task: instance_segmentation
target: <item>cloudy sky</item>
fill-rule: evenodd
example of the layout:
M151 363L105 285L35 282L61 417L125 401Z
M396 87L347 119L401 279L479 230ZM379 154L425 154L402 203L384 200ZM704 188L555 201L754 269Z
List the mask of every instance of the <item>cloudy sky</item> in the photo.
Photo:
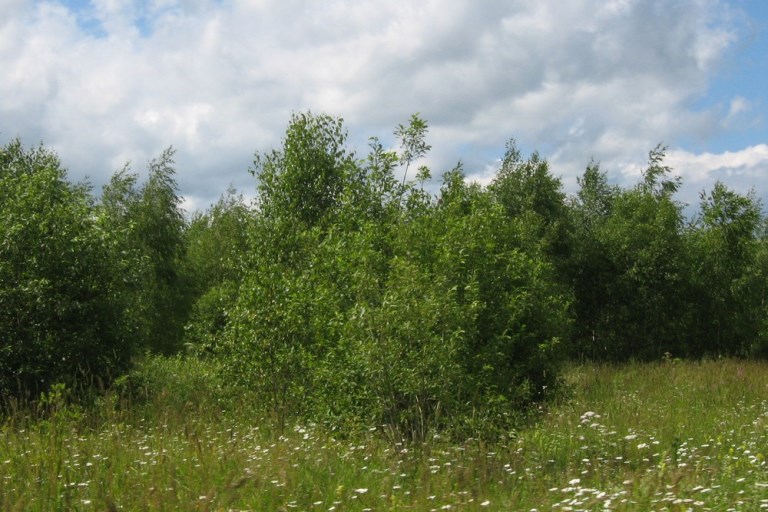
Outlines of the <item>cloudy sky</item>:
M753 187L760 198L768 199L768 7L766 0L423 0L418 2L390 0L0 0L0 144L19 136L27 146L42 142L58 153L74 181L88 176L96 190L128 161L138 173L169 144L177 149L178 180L188 208L206 208L231 184L249 194L255 187L248 171L254 152L277 147L292 112L310 110L344 117L352 143L363 153L368 136L377 136L392 145L392 129L417 111L429 122L432 151L428 162L437 178L461 159L470 178L489 180L509 138L515 138L525 154L538 149L570 192L590 159L598 160L615 183L634 184L651 148L661 142L669 146L668 161L684 179L683 200L695 203L699 193L719 179L743 193Z

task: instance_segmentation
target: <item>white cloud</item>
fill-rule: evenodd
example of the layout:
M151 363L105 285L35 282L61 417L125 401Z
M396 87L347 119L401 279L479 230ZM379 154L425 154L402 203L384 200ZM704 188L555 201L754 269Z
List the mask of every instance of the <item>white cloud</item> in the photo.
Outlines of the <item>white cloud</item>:
M714 154L708 152L697 154L681 150L670 151L667 156L667 163L678 172L684 175L693 183L711 182L726 178L730 174L737 174L752 177L764 177L768 171L768 144L760 144L737 151L728 151Z
M754 191L765 207L768 197L766 183L768 176L768 144L759 144L736 151L727 151L719 153L694 153L682 150L674 150L669 152L667 156L667 164L671 166L677 174L684 177L686 187L682 192L682 201L695 206L699 203L699 193L703 191L710 191L717 181L721 181L729 187L739 193L744 194Z
M745 114L748 102L735 97L728 112L723 109L692 110L691 103L704 94L718 64L739 38L738 18L727 4L714 0L689 0L672 4L658 0L505 1L433 0L417 3L384 1L230 0L222 2L195 0L92 0L90 8L76 13L61 3L5 0L0 10L0 98L0 137L21 136L30 145L41 139L56 148L76 178L87 172L98 185L129 158L137 169L171 143L178 149L179 179L190 204L208 204L232 182L249 193L252 179L246 172L253 152L276 145L292 111L308 109L344 116L356 142L373 135L388 137L393 127L417 111L430 122L433 151L429 161L437 177L464 157L468 174L486 175L503 153L504 141L514 135L525 149L539 148L552 159L552 168L571 184L592 156L611 172L626 171L629 180L657 141L707 140L726 126L726 118Z

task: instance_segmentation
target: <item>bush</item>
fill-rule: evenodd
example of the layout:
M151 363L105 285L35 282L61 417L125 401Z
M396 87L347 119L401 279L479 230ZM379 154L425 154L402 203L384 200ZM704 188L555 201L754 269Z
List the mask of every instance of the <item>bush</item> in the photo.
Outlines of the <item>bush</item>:
M403 157L384 152L376 142L365 164L354 161L343 149L344 136L336 119L304 115L293 118L282 149L257 160L256 174L262 181L242 269L243 277L218 350L233 381L257 391L280 428L289 416L304 416L337 427L380 426L393 437L421 441L434 431L452 431L463 435L494 434L509 427L509 418L545 397L557 381L559 341L568 335L569 294L560 287L548 243L540 243L538 231L528 229L525 218L512 217L497 196L480 187L467 185L459 169L447 174L441 197L434 198L417 185L429 176L428 169L420 168L416 181L400 185L393 177L394 162L410 165L415 151L429 147L417 140L403 140ZM404 138L423 137L427 126L416 117L414 128L397 130ZM315 181L312 177L318 164L323 171Z
M232 399L234 390L222 383L220 366L214 360L183 356L146 355L137 361L130 371L116 380L115 391L124 399L134 406L147 405L149 411L181 412L196 411L217 411L225 410Z
M121 277L114 269L109 250L109 234L100 229L87 187L69 183L57 157L43 148L26 150L16 141L0 149L0 252L0 390L5 393L35 397L54 382L71 382L82 378L108 380L126 368L134 345L123 320L119 287Z

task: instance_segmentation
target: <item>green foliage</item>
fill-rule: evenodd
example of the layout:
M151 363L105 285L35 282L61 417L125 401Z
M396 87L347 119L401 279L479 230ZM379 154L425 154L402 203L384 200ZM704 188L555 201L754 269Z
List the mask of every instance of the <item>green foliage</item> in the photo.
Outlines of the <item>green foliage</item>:
M649 152L649 159L648 166L643 173L643 180L638 186L639 189L656 197L657 198L670 197L678 191L682 179L678 176L669 177L672 171L671 167L664 165L667 147L660 144L653 150Z
M650 153L649 166L643 174L643 179L634 189L622 190L608 185L606 176L597 165L591 164L580 181L581 189L572 207L575 230L574 254L571 269L576 297L577 335L575 349L578 354L599 359L625 360L629 358L658 359L666 352L685 353L688 327L689 262L683 236L682 206L671 198L679 180L665 177L671 170L663 164L663 149L658 148Z
M577 180L580 188L570 205L573 228L573 248L569 268L574 298L574 310L575 322L572 355L588 355L593 358L607 351L607 343L602 339L605 321L606 297L616 272L611 255L607 252L606 242L602 234L613 210L613 205L620 192L618 187L609 185L606 173L600 169L599 165L593 162L587 168L583 176Z
M514 141L510 140L497 175L489 187L490 191L503 206L508 217L520 220L529 232L529 236L532 244L541 246L547 254L554 257L559 270L563 271L570 254L570 220L561 181L551 174L548 162L540 157L538 153L533 153L528 160L524 160Z
M185 250L184 222L173 176L171 149L150 164L148 181L139 189L136 176L126 169L114 175L97 205L86 185L71 185L56 155L42 147L26 151L18 140L0 150L0 283L0 390L35 397L54 383L64 383L81 390L83 383L111 381L127 368L132 356L144 348L170 352L179 346L191 294L179 267Z
M761 221L760 205L752 195L742 196L717 183L710 193L703 193L699 212L692 223L685 225L681 205L672 198L680 185L680 178L670 178L671 169L663 163L665 149L660 146L650 153L649 164L640 183L632 189L624 190L608 185L607 178L596 165L590 165L580 181L581 189L571 208L574 225L574 250L571 267L575 298L576 327L575 354L592 358L622 360L629 358L658 359L667 354L694 356L748 355L762 351L766 323L764 264L758 233Z
M368 157L358 162L344 148L346 136L339 120L308 114L293 116L281 148L256 159L255 175L260 178L258 208L249 227L240 285L218 349L227 362L228 374L237 382L257 390L279 427L297 413L337 426L381 425L390 436L420 441L436 430L492 435L512 424L508 417L543 397L557 380L557 345L568 334L568 292L558 283L547 253L529 230L526 219L511 219L495 194L466 184L459 168L447 174L442 196L434 198L422 189L431 172L420 168L416 182L397 184L392 177L397 164L407 167L427 152L427 124L414 115L409 126L395 130L404 151L399 155L387 152L373 139ZM559 181L552 179L554 201L561 200Z
M664 162L666 147L656 146L637 185L627 188L611 185L607 174L593 161L579 180L580 191L569 199L547 161L534 152L527 160L510 140L497 175L488 187L466 182L461 164L444 174L439 194L429 184L433 171L422 164L411 178L408 173L428 155L428 124L416 114L393 131L397 150L389 150L374 137L362 159L349 149L342 119L302 112L292 116L280 148L255 156L252 173L258 181L253 205L231 188L208 211L184 217L177 189L172 148L150 163L145 183L127 167L113 176L97 202L86 185L72 185L56 156L42 147L26 151L17 140L0 151L0 392L36 398L46 409L68 408L69 391L116 378L139 352L176 353L184 346L201 359L176 359L174 365L191 369L168 383L184 406L210 375L194 373L193 364L215 363L219 377L247 394L280 432L296 417L349 433L374 426L392 440L422 442L439 433L460 437L505 437L534 406L557 394L561 358L676 360L681 356L768 355L768 237L760 203L753 194L741 195L720 184L702 195L698 214L689 222L675 196L682 182ZM154 401L166 368L143 362L141 370L118 379L122 390L144 389L144 402Z
M159 158L149 162L147 181L138 187L138 177L127 167L115 174L104 188L99 206L98 220L110 238L111 258L123 280L121 291L124 298L126 311L139 344L148 349L171 354L180 348L184 326L191 307L193 292L188 274L182 272L182 263L186 249L185 231L186 224L177 190L173 157L175 151L169 147Z
M120 275L116 273L110 251L110 234L99 224L86 186L69 184L57 156L42 147L26 150L18 140L0 149L0 255L0 389L4 393L30 393L32 397L55 382L66 382L81 378L109 379L124 368L134 346L123 314Z
M623 359L629 356L644 359L660 359L665 352L679 353L685 349L680 346L688 326L684 323L687 298L686 279L687 263L681 231L683 220L681 208L667 197L650 194L641 188L620 193L614 201L614 211L603 227L600 235L609 258L612 275L603 297L602 332L597 335L608 348L609 357Z
M401 124L399 124L393 133L399 142L402 150L399 160L405 164L403 180L403 186L405 185L409 168L413 162L423 157L431 150L431 146L426 143L426 135L428 131L428 125L426 121L420 118L419 114L413 114L407 127ZM419 168L419 180L423 182L429 175L429 170L425 167Z
M701 353L748 355L753 344L758 343L765 316L763 301L767 287L758 267L758 252L760 248L757 236L761 221L760 205L752 194L744 197L732 191L718 181L709 194L702 193L699 216L696 220L696 229L689 234L690 249L694 257L693 278L694 292L697 298L694 329L700 340L698 348Z
M193 414L220 415L228 411L233 405L235 388L222 381L219 364L215 361L180 355L173 356L145 355L137 360L132 369L115 381L114 392L134 409L133 413L140 415L145 412L153 420L160 421L164 415L177 414Z
M182 264L182 273L186 278L195 298L186 327L185 340L189 347L207 354L214 348L226 325L228 312L234 305L240 278L241 260L247 252L247 236L252 216L250 208L244 201L243 197L230 188L209 211L194 216L185 232L186 254Z
M317 116L302 113L293 115L285 136L282 151L274 151L264 155L256 154L252 171L259 181L259 207L264 217L278 221L300 223L306 227L311 227L330 217L334 213L343 190L346 167L352 163L351 157L346 154L344 146L346 134L342 131L342 121L325 115Z

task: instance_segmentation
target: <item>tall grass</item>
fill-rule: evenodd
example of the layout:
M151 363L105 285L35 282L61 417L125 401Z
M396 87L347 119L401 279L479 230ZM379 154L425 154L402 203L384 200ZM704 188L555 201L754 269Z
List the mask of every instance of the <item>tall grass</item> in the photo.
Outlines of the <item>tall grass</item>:
M0 427L0 509L7 510L404 510L758 510L768 508L768 364L735 360L571 367L565 376L572 396L542 411L538 420L501 442L490 444L471 439L459 445L436 437L420 447L384 440L376 430L345 438L316 425L298 424L281 433L270 430L271 421L261 416L252 396L235 394L218 377L214 363L188 359L150 358L113 391L81 404L59 388L35 406L8 410Z

